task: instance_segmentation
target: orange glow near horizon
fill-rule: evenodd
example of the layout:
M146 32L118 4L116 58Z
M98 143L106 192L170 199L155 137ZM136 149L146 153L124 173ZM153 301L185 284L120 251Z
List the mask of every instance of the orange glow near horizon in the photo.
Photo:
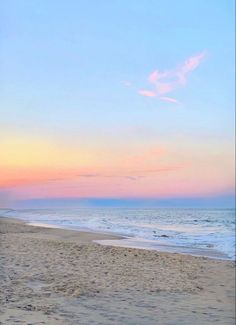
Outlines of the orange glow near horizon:
M20 140L11 138L1 143L2 149L0 167L0 188L9 190L16 199L36 198L71 197L83 198L90 197L154 198L188 196L214 195L233 192L234 186L233 182L234 178L233 159L228 153L230 148L224 147L225 152L220 152L216 145L212 145L210 149L208 145L201 145L201 153L198 149L198 144L181 143L173 142L155 145L148 148L141 145L131 150L124 148L123 152L115 148L106 150L101 147L94 152L91 148L86 150L86 145L82 146L74 145L66 146L48 142L42 139Z

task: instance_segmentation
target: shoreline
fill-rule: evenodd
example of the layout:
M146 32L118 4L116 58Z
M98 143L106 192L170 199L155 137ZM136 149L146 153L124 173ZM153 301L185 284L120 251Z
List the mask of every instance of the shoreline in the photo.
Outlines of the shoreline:
M187 255L123 247L105 246L94 243L93 240L115 240L118 236L70 230L46 228L26 225L23 221L5 217L0 219L0 276L1 292L0 299L1 305L0 324L12 324L16 322L20 324L36 324L41 323L52 325L60 324L139 324L207 324L217 322L221 324L234 324L234 302L235 298L234 289L234 262Z
M112 232L108 232L96 230L87 229L83 228L75 228L72 226L61 226L52 224L33 222L27 222L26 220L14 218L9 217L10 219L19 220L27 225L35 227L39 227L53 229L58 229L72 231L82 232L88 233L109 236L101 239L94 239L94 242L99 244L104 245L119 247L133 248L149 250L155 250L159 252L180 254L189 255L197 257L204 257L212 259L230 261L235 261L235 259L231 258L226 254L215 249L201 248L193 248L193 247L169 244L160 240L146 240L142 238L127 236L124 234L119 234ZM0 217L1 218L8 218L8 217Z

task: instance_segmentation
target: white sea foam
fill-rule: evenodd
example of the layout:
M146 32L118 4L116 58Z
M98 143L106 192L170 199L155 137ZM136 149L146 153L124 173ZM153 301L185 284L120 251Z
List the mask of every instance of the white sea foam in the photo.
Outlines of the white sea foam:
M234 260L235 255L235 209L136 209L114 208L80 208L78 209L44 209L12 210L1 210L0 215L19 218L31 223L37 223L51 225L73 229L79 229L97 231L111 232L135 238L140 242L148 241L149 247L156 248L158 243L163 243L170 246L176 246L178 251L178 246L187 247L191 249L199 249L216 250Z

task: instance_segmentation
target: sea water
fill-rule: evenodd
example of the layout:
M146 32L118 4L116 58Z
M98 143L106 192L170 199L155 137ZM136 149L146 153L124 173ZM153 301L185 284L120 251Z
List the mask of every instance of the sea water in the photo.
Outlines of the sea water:
M184 247L186 252L201 252L195 255L212 255L205 252L218 252L220 256L231 259L235 259L235 209L207 209L153 208L149 209L119 208L76 208L68 209L36 209L14 210L0 210L0 215L17 218L27 221L28 223L50 225L58 227L81 230L98 231L126 236L129 240L124 241L121 245L144 248L155 249L160 249L168 251L168 247L172 247L171 251L182 252Z

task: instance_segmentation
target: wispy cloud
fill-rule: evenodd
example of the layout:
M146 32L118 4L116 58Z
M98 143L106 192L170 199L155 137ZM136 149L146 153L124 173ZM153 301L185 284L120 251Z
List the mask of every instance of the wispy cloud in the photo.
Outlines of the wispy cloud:
M95 173L92 173L88 174L81 174L77 175L78 177L89 178L99 177L102 175Z
M0 181L0 189L10 189L26 187L49 186L53 184L69 184L73 183L77 185L82 182L83 184L93 184L93 182L102 182L105 180L113 182L113 180L121 181L123 180L134 181L138 181L148 176L149 172L153 174L158 173L172 171L180 168L179 166L159 163L156 165L160 166L154 168L153 164L148 164L154 160L158 157L161 157L164 153L165 149L158 148L149 151L143 156L136 156L130 161L131 165L127 166L122 170L115 169L107 172L92 173L79 173L75 171L69 172L65 170L63 171L34 169L30 170L23 169L19 170L9 170L9 173L5 173L5 176ZM20 171L21 176L17 176ZM147 161L147 165L143 164Z
M154 91L146 90L141 89L140 91L139 89L139 93L144 96L149 97L156 97L157 95Z
M79 177L92 178L122 178L134 181L135 180L137 180L143 177L144 176L138 176L128 175L124 174L124 175L118 173L116 174L84 174L78 175Z
M178 103L178 100L174 98L163 96L159 98L163 101L174 103Z
M186 61L174 69L162 72L157 70L153 71L148 77L148 82L154 86L154 89L140 89L139 94L146 97L157 97L161 100L173 103L178 103L177 99L165 95L169 94L178 88L186 85L187 81L188 74L193 71L199 66L206 56L206 52L204 51L187 59Z
M188 162L177 165L173 164L169 164L163 165L158 168L153 169L137 170L135 171L137 172L141 172L147 174L149 173L154 174L169 172L176 171L188 167Z

